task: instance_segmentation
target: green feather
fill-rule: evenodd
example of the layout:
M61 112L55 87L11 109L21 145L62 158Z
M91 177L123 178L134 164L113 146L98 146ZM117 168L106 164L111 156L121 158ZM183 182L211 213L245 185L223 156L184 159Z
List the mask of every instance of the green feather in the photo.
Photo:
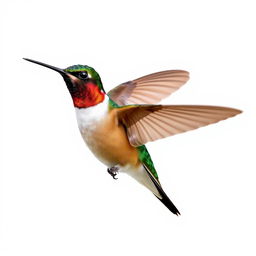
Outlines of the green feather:
M158 181L158 175L154 166L153 162L149 153L147 150L146 146L144 145L141 146L137 147L137 149L139 153L139 158L142 163L146 165L146 166L149 170L154 176Z
M116 108L120 108L123 106L120 106L112 100L109 98L109 108L112 109Z
M76 72L83 71L87 71L88 68L90 68L86 65L82 65L78 64L79 65L74 65L70 66L63 70L66 72Z

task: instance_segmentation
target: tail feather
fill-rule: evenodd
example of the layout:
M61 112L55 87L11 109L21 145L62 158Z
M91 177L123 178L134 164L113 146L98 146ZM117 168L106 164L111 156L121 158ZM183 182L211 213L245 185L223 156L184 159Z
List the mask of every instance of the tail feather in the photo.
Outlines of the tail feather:
M153 183L157 189L161 197L160 199L157 195L156 197L169 209L172 213L177 215L178 217L180 214L180 212L179 211L166 194L162 188L159 182L155 179L151 173L147 168L145 165L144 167L150 178Z

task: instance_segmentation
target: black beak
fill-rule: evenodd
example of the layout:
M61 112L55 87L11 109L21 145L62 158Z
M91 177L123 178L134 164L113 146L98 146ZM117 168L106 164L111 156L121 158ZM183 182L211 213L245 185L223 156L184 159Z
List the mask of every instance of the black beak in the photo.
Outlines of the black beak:
M62 75L67 75L67 73L63 70L59 68L46 64L41 62L26 58L23 58L23 59L36 64L46 67L55 71L56 71Z

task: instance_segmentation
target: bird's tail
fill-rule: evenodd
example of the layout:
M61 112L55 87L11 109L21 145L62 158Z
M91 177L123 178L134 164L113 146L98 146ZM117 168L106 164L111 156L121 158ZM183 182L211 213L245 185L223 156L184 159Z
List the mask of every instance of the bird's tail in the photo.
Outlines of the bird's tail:
M180 214L180 212L179 211L166 194L162 188L160 184L155 178L145 165L143 165L148 175L153 183L157 189L158 193L160 194L161 198L159 198L156 194L155 196L169 209L172 213L177 215L178 217Z

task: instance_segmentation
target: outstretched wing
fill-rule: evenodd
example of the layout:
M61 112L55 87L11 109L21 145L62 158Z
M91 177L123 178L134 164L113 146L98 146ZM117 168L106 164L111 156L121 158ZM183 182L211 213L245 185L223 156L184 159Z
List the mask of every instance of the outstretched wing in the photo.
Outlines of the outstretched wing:
M152 104L157 103L161 100L165 98L178 89L189 80L189 74L187 71L179 70L168 70L166 71L159 72L144 76L135 80L124 83L116 87L108 92L108 96L115 102L120 105L139 104Z
M214 106L181 105L141 105L139 106L130 106L119 108L117 113L119 119L127 128L127 133L130 144L136 147L144 144L148 142L163 138L211 124L239 114L241 111L236 109L224 107Z

